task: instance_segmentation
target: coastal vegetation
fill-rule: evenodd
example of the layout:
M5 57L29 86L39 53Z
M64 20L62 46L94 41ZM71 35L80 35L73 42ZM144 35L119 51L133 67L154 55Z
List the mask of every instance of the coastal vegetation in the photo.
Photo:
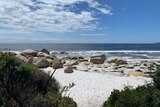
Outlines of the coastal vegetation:
M49 77L49 75L43 72L36 67L32 65L23 62L10 53L0 53L0 106L3 107L77 107L77 104L71 98L67 97L63 97L61 92L59 91L60 89L59 83L53 78L48 81Z
M148 84L143 86L140 86L135 89L134 89L131 87L125 87L122 91L116 90L113 91L108 99L103 105L103 107L160 107L160 69L158 69L155 73L155 75L153 77L153 83Z

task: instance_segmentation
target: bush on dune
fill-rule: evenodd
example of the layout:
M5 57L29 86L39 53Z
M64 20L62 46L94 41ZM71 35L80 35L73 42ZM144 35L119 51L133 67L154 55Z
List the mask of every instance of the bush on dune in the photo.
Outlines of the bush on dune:
M153 82L155 83L144 85L145 86L140 86L135 89L129 87L125 87L122 91L116 90L113 91L108 99L103 105L103 107L160 107L160 69L158 69L153 77Z
M59 91L59 85L55 79L53 78L51 79L49 83L48 82L49 75L46 74L35 67L31 65L24 63L18 59L14 57L15 56L9 53L0 53L0 106L5 107L75 107L77 106L75 102L71 99L67 97L62 97ZM65 106L61 105L64 104ZM47 83L47 88L46 86Z

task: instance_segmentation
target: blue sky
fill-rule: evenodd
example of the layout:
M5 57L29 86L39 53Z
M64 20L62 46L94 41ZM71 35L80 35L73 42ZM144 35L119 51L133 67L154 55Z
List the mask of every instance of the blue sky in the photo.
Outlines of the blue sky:
M0 0L0 43L151 43L160 42L160 0Z

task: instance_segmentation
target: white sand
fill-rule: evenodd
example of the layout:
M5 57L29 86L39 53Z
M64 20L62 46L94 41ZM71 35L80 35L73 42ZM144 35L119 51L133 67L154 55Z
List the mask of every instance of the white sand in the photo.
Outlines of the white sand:
M137 85L143 85L147 83L145 82L150 82L151 80L150 78L140 77L126 77L118 76L111 74L104 74L88 72L78 71L73 72L75 73L69 74L64 73L63 69L58 69L54 75L54 76L60 83L63 86L67 85L70 83L75 83L76 85L72 88L71 88L67 94L68 95L74 99L78 105L78 107L100 107L103 103L103 102L107 100L114 88L115 89L123 89L124 86L128 86L129 85L135 87L139 86ZM53 69L51 68L46 68L45 71L53 71Z

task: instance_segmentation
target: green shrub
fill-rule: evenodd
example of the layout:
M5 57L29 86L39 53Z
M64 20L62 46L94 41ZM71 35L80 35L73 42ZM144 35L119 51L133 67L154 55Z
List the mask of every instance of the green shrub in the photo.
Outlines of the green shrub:
M156 72L154 77L153 78L154 83L153 84L149 84L142 86L140 86L135 89L134 89L130 87L125 87L122 91L116 90L113 91L110 96L106 102L104 102L103 107L160 107L160 92L159 88L160 80L160 71L159 68Z
M59 106L62 102L61 103L61 99L63 99L59 92L59 85L55 79L53 78L51 79L49 83L48 82L49 75L47 74L46 74L35 67L31 65L25 63L16 58L15 57L15 56L9 53L0 53L0 106L5 107L62 107L64 106ZM75 104L75 102L71 99L69 99L65 107L72 107L72 106L70 106L71 103ZM55 98L54 100L51 98ZM75 106L77 105L73 106L74 107L77 107ZM47 88L46 86L47 83ZM51 93L53 94L48 94Z
M156 88L160 89L160 69L159 67L157 71L156 71L154 76L153 77L154 84Z

